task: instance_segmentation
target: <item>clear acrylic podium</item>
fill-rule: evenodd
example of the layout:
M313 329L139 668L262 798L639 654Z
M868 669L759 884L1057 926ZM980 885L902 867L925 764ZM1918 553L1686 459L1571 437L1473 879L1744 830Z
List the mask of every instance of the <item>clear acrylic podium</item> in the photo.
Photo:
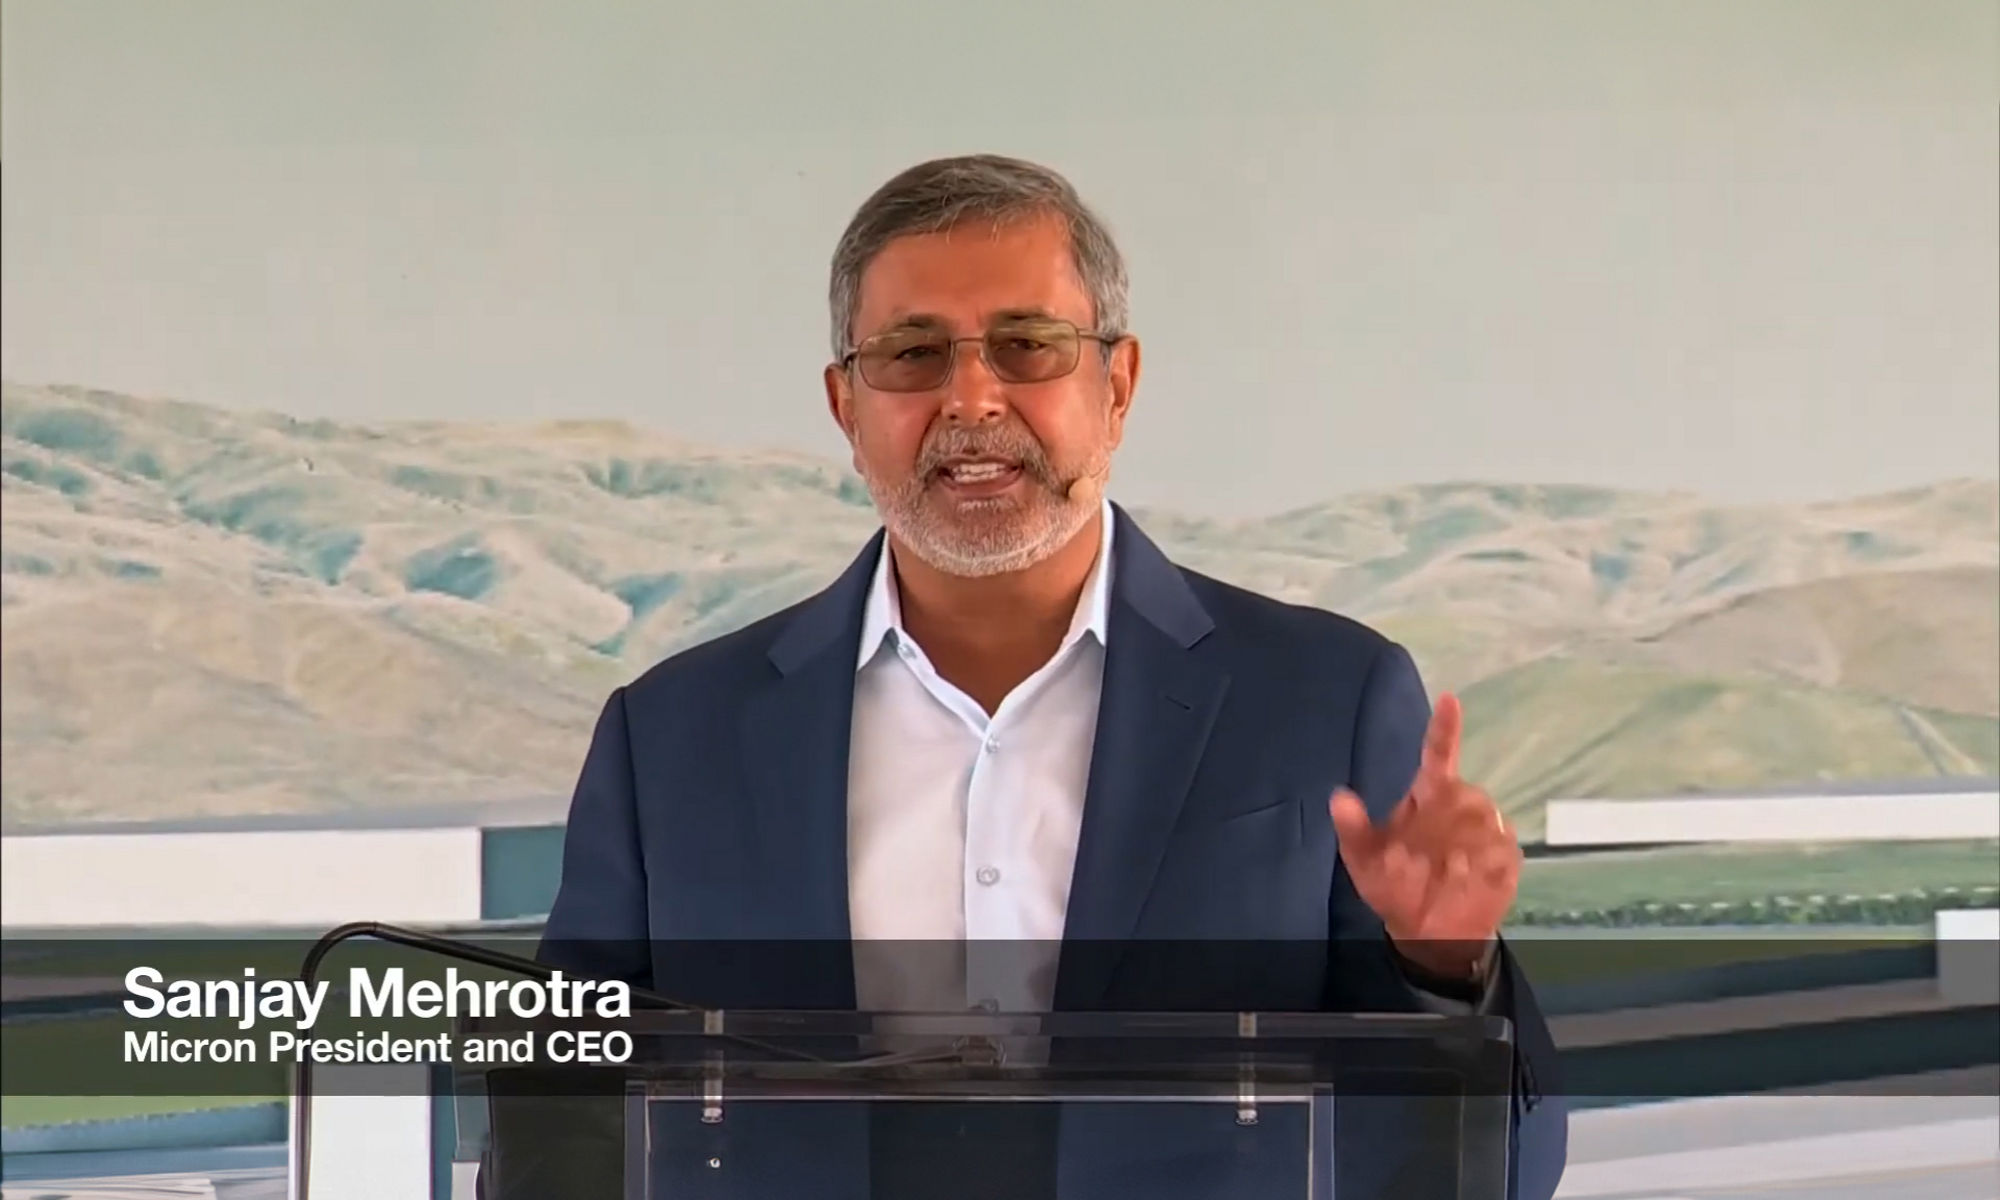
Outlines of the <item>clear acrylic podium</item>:
M1246 1200L1295 1196L1326 1200L1503 1200L1507 1197L1514 1045L1503 1018L1311 1013L878 1013L802 1011L638 1011L622 1021L466 1020L460 1032L482 1037L583 1029L630 1037L624 1062L460 1065L456 1101L481 1113L487 1130L480 1191L486 1199L649 1200L698 1196L724 1200L1108 1200L1112 1198Z

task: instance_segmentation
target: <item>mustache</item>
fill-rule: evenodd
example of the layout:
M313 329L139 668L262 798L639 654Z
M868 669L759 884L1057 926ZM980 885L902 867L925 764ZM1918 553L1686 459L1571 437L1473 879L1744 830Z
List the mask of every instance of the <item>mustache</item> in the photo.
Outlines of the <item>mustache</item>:
M1019 463L1024 473L1050 485L1056 482L1054 470L1043 447L1026 429L1016 426L969 428L962 426L946 426L940 428L927 438L920 451L916 464L917 478L924 478L943 467L947 460L961 456L978 456L1008 459Z

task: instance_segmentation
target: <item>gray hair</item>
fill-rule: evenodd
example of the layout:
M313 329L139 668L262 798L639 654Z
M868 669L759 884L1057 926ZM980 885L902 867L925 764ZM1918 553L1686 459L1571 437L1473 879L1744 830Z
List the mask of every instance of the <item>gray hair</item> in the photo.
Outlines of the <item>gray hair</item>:
M976 155L933 160L908 168L884 184L859 208L838 243L833 256L829 292L834 357L838 360L850 350L863 272L890 242L900 237L941 232L969 219L1004 222L1037 216L1054 216L1067 226L1075 269L1093 304L1095 328L1110 338L1123 334L1128 318L1128 281L1124 261L1110 233L1063 176L1037 164L997 155Z

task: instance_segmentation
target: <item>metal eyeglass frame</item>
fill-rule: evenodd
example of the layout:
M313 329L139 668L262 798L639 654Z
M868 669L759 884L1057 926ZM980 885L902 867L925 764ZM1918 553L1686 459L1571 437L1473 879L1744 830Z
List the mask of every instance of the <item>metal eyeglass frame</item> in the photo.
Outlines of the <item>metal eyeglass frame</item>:
M979 343L981 358L988 370L1005 383L1047 383L1073 374L1082 361L1081 346L1082 341L1095 341L1106 347L1117 344L1129 335L1108 333L1097 329L1085 329L1063 318L1032 318L1003 324L980 334L943 339L941 345L949 349L943 377L921 388L885 388L868 378L865 369L860 371L862 379L877 391L906 394L935 390L948 385L954 377L959 356L957 347L968 342ZM1014 379L1003 373L993 360L990 339L1010 329L1057 327L1068 330L1078 341L1078 353L1066 369L1058 373L1036 379ZM838 360L841 370L854 370L864 352L870 345L897 333L882 333L863 339Z

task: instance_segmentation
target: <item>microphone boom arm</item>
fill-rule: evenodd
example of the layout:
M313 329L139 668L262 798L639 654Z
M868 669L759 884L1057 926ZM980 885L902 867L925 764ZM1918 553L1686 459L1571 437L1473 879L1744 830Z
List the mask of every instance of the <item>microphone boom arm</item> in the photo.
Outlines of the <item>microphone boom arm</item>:
M526 957L507 954L444 936L378 922L353 922L336 927L317 940L303 959L299 979L310 988L316 981L317 972L326 955L342 942L363 937L545 980L553 977L558 969ZM293 1139L296 1157L294 1168L292 1200L308 1200L310 1148L311 1064L309 1057L301 1057L295 1066L293 1089ZM656 1007L699 1012L701 1007L635 987L632 994Z

